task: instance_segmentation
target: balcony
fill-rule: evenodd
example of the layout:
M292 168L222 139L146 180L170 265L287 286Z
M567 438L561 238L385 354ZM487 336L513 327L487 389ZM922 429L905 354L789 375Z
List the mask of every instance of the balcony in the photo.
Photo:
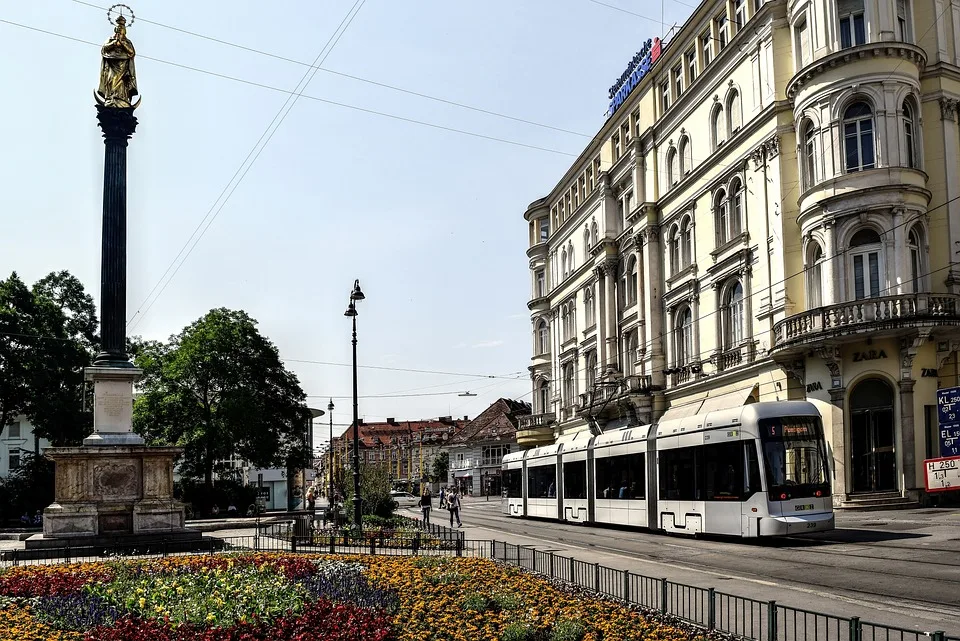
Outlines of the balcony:
M726 371L740 366L749 364L755 362L756 348L755 342L751 340L731 349L715 353L712 360L718 371Z
M550 413L538 414L523 416L519 418L519 428L517 432L517 442L520 447L533 447L551 444L555 441L553 426L556 421L555 413L551 412Z
M855 335L923 326L950 325L960 325L960 295L922 293L918 294L905 294L852 301L815 309L792 316L774 325L774 339L773 352L830 338L847 335Z

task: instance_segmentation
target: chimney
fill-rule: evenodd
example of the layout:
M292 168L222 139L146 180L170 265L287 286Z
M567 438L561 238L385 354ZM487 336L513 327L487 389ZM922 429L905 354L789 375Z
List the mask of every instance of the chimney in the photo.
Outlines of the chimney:
M364 425L364 421L362 418L358 418L357 423L358 426L360 426Z
M464 415L463 420L464 421L469 421L468 415Z
M386 420L387 424L394 425L395 423L395 418L393 417L388 417Z

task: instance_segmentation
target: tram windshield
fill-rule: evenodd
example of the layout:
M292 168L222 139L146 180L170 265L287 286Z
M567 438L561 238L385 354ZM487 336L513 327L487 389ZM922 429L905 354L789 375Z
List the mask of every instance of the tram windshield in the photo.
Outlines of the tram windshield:
M770 500L782 500L830 495L827 460L821 422L817 417L799 416L762 419L760 423L760 432L763 445L764 461Z

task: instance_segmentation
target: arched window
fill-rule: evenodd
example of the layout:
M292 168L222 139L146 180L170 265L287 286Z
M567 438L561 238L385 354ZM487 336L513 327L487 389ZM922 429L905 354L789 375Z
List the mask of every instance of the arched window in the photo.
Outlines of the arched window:
M676 185L679 181L680 175L678 155L675 148L671 147L667 154L667 168L668 186Z
M721 124L723 113L723 109L718 104L710 115L710 126L711 146L714 151L724 142Z
M638 335L637 331L632 331L627 338L625 346L624 363L624 373L627 375L631 375L635 373L635 364L637 359L638 345Z
M728 208L729 204L727 198L726 191L722 188L716 192L714 199L714 212L718 245L724 245L729 239L729 215Z
M840 29L840 44L842 49L866 43L864 13L864 0L837 0L837 12Z
M692 222L690 217L686 216L681 223L680 231L681 261L683 266L689 266L693 260L693 241Z
M595 386L597 374L597 352L594 350L588 353L586 361L587 362L586 371L586 380L587 390L591 390Z
M903 165L912 168L919 168L916 144L916 138L915 134L917 130L915 119L914 110L909 100L904 102L902 108L902 119L904 135L904 152Z
M679 146L680 167L679 168L681 178L689 174L692 169L692 149L689 138L687 136L683 136L680 141Z
M679 226L675 225L671 229L669 239L669 249L670 271L671 275L677 274L681 268L681 236Z
M907 239L907 245L910 264L910 276L913 289L913 293L918 293L924 290L924 251L922 230L918 224L910 229Z
M692 314L690 307L685 306L676 312L674 320L675 357L674 364L681 367L685 366L691 362L694 358L693 349L693 337Z
M744 193L743 184L739 178L735 178L730 182L729 201L729 223L730 227L728 237L732 239L739 235L742 231L744 218L744 208L743 203Z
M802 167L801 169L804 187L808 189L814 186L817 181L817 173L816 168L818 155L817 154L817 131L812 121L806 120L802 126L802 147L801 151Z
M587 328L593 327L596 323L595 314L595 302L592 284L584 291L585 319Z
M636 256L632 256L629 262L626 281L627 287L626 297L628 306L631 305L636 304L638 291L638 262Z
M568 305L564 304L561 308L561 334L564 341L568 340L571 335L571 328L570 324L571 320L570 315L570 311Z
M808 250L807 275L808 309L814 309L822 306L822 291L823 287L822 278L822 265L824 256L821 246L817 243L812 243Z
M551 408L549 386L549 381L545 379L541 379L537 392L538 404L538 408L539 412L544 414L549 412Z
M864 102L856 102L848 107L844 113L843 121L845 166L847 172L852 172L870 169L876 167L875 158L874 131L873 113L870 106Z
M575 403L576 392L574 367L572 362L569 362L564 365L562 370L563 380L563 384L564 406L568 408L573 407Z
M724 323L723 332L725 349L732 349L741 344L744 338L744 298L742 284L736 280L732 285L727 287L724 295L723 308L723 317Z
M538 352L539 355L549 354L551 350L550 347L550 338L549 327L546 321L541 319L537 322L536 329L536 340Z
M728 129L728 137L732 137L741 127L742 122L741 105L741 100L738 91L734 90L729 94L726 105Z
M871 229L862 229L855 233L849 244L849 265L854 296L858 300L866 298L877 297L881 296L881 276L883 272L882 257L882 244L879 234Z

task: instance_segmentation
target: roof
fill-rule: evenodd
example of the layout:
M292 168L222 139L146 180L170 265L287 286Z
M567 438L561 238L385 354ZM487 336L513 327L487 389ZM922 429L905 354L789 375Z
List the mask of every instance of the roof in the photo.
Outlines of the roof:
M510 399L500 398L473 420L466 424L464 428L450 440L451 444L466 444L472 442L498 440L502 441L515 442L520 416L529 415L532 411L531 404Z
M394 421L370 423L359 421L359 433L361 446L366 448L387 447L399 441L406 444L411 443L418 446L422 441L424 445L440 445L448 441L463 429L468 422L464 420L455 420L445 417L441 419L410 421ZM352 425L345 430L341 436L334 438L335 443L344 440L352 443L353 439Z

